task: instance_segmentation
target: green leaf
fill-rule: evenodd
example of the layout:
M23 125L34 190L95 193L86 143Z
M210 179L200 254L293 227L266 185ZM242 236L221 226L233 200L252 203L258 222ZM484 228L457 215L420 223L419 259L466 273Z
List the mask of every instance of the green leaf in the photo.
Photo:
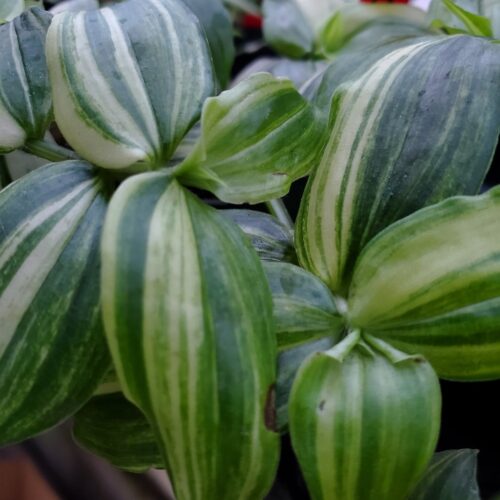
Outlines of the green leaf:
M276 401L277 423L279 431L282 433L288 432L288 405L290 394L297 372L304 361L312 354L328 350L335 345L334 336L324 336L319 338L312 337L313 339L298 344L294 344L287 346L280 351L278 357L278 376L276 390Z
M382 343L366 339L368 343L359 340L359 333L354 332L342 342L328 351L314 354L302 365L293 385L289 407L290 428L292 443L313 500L328 499L356 500L403 499L422 474L433 453L439 430L441 400L438 380L430 365L422 357L405 355Z
M7 22L12 20L23 12L24 8L24 0L2 0L0 4L0 24Z
M0 44L2 52L2 57L0 61L0 154L19 148L29 139L39 139L43 137L50 122L52 105L47 67L44 50L47 30L51 21L51 15L39 9L33 9L24 13L11 22L0 26Z
M66 12L56 17L49 30L47 41L47 55L53 91L56 120L66 139L79 155L102 167L113 169L149 169L164 165L190 127L198 120L203 102L214 90L214 78L210 54L204 33L196 18L181 0L128 0L99 10L75 13Z
M349 297L349 314L351 323L406 351L422 353L432 364L441 377L462 380L478 380L500 378L500 241L498 237L500 226L500 188L482 196L474 197L456 197L422 210L391 226L369 243L357 262Z
M412 7L408 5L386 4L360 4L345 5L339 8L337 12L329 18L317 36L317 51L321 51L326 55L332 55L341 49L354 35L367 28L370 24L377 23L381 21L392 21L398 31L398 26L404 23L416 29L424 29L426 26L426 17L424 12L420 9ZM388 27L390 23L384 23L385 36L389 35Z
M309 180L296 225L296 246L301 265L318 276L337 294L346 294L356 259L363 248L376 234L395 221L421 208L453 195L477 193L491 162L498 141L500 106L498 83L500 79L500 51L498 47L480 38L464 36L425 38L388 53L357 78L344 83L333 96L333 128L321 162Z
M150 468L163 468L163 460L152 429L142 412L125 398L121 393L93 397L74 417L73 435L79 444L93 453L105 459L117 467L132 472L143 472Z
M264 266L273 297L273 316L279 348L287 348L322 337L329 336L333 339L334 343L339 341L344 328L344 323L331 292L317 277L299 267L287 263L273 262L266 262Z
M442 0L447 9L451 11L463 24L471 35L487 37L492 37L493 35L491 21L487 18L466 10L462 8L451 0Z
M116 370L125 395L143 411L154 428L178 499L228 500L262 498L273 482L279 453L279 441L274 429L274 396L276 376L276 344L272 327L272 301L262 266L250 243L237 226L203 203L164 172L131 177L123 183L113 198L106 221L103 240L103 295L104 323Z
M232 21L221 0L183 0L198 18L206 33L212 56L216 73L221 87L225 88L229 81L235 56L235 51Z
M440 452L434 455L428 468L423 476L410 496L408 500L454 500L458 499L463 500L481 500L476 478L477 460L477 450L464 449Z
M251 210L240 210L233 209L229 210L223 210L219 213L236 223L240 228L249 238L260 259L266 261L277 261L296 262L296 257L293 240L293 232L286 226L277 219L271 215Z
M313 107L300 95L289 80L277 79L268 74L260 73L252 76L232 89L224 92L217 97L207 99L203 108L201 137L192 153L178 168L177 174L181 182L210 191L223 201L231 203L257 203L281 197L287 193L293 181L308 174L311 168L315 165L324 143L323 124L317 117Z
M109 367L110 362L101 322L99 270L100 266L99 250L101 231L109 196L105 183L88 163L72 161L45 166L15 182L0 192L0 322L0 392L3 396L0 411L0 444L6 444L26 439L55 425L75 412L93 393Z

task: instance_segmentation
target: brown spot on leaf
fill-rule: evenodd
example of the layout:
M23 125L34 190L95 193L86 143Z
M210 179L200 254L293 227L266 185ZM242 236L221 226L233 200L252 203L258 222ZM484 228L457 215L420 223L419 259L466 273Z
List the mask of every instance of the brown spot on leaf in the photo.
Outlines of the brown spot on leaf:
M264 412L265 425L267 429L273 432L278 432L277 426L276 405L276 388L274 383L269 388L267 394L265 407Z

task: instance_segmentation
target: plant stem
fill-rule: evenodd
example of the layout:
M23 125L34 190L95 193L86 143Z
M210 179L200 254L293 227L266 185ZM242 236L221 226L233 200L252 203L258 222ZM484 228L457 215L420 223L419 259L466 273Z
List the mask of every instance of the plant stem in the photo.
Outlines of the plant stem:
M294 227L294 223L282 199L275 199L270 201L266 202L266 205L270 213L286 226L293 232Z
M4 156L0 155L0 189L4 188L5 187L12 182L12 178L8 169L6 161Z
M65 148L54 143L50 143L42 140L34 140L32 141L28 141L23 148L23 151L54 162L70 160L77 160L81 158L73 151Z

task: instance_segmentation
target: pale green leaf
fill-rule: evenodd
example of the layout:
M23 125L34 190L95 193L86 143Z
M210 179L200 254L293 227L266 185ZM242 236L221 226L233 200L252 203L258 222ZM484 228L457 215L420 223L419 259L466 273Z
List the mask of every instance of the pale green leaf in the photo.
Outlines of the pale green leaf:
M380 342L359 340L359 333L353 332L345 340L328 351L312 354L302 365L293 385L289 406L290 429L293 447L298 459L312 500L404 499L425 469L433 453L439 433L441 401L438 380L430 365L421 357L405 355Z
M213 192L221 200L232 203L256 203L281 197L287 193L293 181L308 174L315 165L324 143L324 126L311 105L302 97L289 80L277 79L266 73L260 73L252 76L232 89L224 92L217 97L207 99L203 108L201 137L192 153L178 168L177 175L181 182Z
M349 314L351 323L408 352L417 352L426 356L441 377L464 380L494 379L500 377L500 239L500 188L477 197L457 197L419 211L388 228L369 243L357 262L349 295Z
M133 472L143 472L150 468L164 468L163 460L152 429L142 412L125 398L121 393L93 397L74 417L73 434L77 442L86 449L108 461L119 468Z
M481 500L476 477L477 461L477 450L463 449L439 452L434 455L425 473L410 496L408 500Z
M482 38L465 36L422 38L386 54L360 75L347 65L354 79L343 83L333 94L332 131L321 162L309 180L296 225L296 247L302 266L319 276L336 293L343 294L347 292L355 261L365 245L379 232L392 223L421 208L453 195L477 193L489 168L497 143L499 131L500 101L498 97L498 83L500 79L500 49ZM328 83L321 89L327 91L321 102L329 102L332 98Z
M92 395L109 367L110 362L101 322L99 269L100 265L100 237L109 195L107 186L91 165L81 162L64 162L43 167L15 182L0 192L0 390L2 397L0 412L0 445L23 440L52 427L71 415Z
M74 13L66 12L56 17L49 30L47 41L47 54L54 99L55 118L66 139L79 155L100 166L113 169L150 169L165 165L190 127L198 120L204 100L214 92L214 77L209 49L205 36L197 19L181 0L129 0L98 10Z
M11 22L0 26L0 44L2 56L0 60L0 154L19 148L29 139L39 139L43 137L51 119L52 100L51 100L47 66L44 52L47 30L51 21L51 15L39 9L33 9L24 13Z
M0 3L0 24L10 21L22 13L24 9L24 0L2 0Z
M105 224L103 240L103 315L106 332L118 377L126 396L143 411L155 429L178 500L225 500L263 498L273 481L279 453L279 440L275 431L274 395L276 378L276 344L272 327L272 302L265 275L257 255L248 240L236 225L199 200L172 177L163 172L135 176L124 182L113 197Z

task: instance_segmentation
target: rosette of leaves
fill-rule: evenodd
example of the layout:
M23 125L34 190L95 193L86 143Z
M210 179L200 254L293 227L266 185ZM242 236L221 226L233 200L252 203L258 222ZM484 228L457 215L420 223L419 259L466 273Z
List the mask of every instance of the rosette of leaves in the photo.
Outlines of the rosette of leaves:
M323 147L324 135L315 110L289 82L264 74L253 76L235 88L215 96L229 61L216 62L210 44L222 24L197 18L196 5L176 0L130 0L98 10L59 13L53 20L33 55L49 78L56 125L81 158L47 165L0 191L0 387L3 402L0 414L0 443L7 444L29 438L74 414L90 399L113 364L126 399L110 402L124 417L115 424L123 429L138 416L144 419L130 445L132 459L111 460L130 470L144 469L138 462L167 468L178 498L261 498L272 485L279 455L279 437L275 428L276 343L272 323L272 298L258 254L236 222L202 202L187 186L200 186L239 203L265 201L287 192L292 181L309 173ZM56 160L75 156L29 132L29 124L4 120L0 140L22 129L27 138L14 143ZM172 163L175 150L194 123L201 119L201 131L188 158ZM79 412L84 431L75 430L77 437L103 429L87 423L107 410L92 401ZM249 225L260 230L253 239L262 243L260 254L275 250L265 243L280 229L268 221ZM22 104L40 94L27 77L13 100ZM42 12L24 14L2 28L24 40L35 27L16 32L18 24ZM289 252L291 234L282 230L282 256ZM127 174L145 170L121 183L116 171ZM143 436L149 435L149 451L141 455ZM214 19L223 6L213 1Z
M497 302L500 298L499 189L476 197L491 162L500 131L498 88L500 50L488 40L467 36L456 36L411 40L381 48L378 59L360 67L340 56L317 82L311 98L329 111L331 134L319 166L310 176L297 221L295 240L301 270L288 264L267 264L273 294L279 346L278 409L288 405L289 431L312 498L405 498L432 454L439 397L431 370L419 355L424 355L441 378L470 381L500 378L500 361ZM480 147L454 140L464 131L453 117L463 105L471 112L468 134L478 133L483 142ZM466 51L491 60L479 70L470 59L463 65L458 54ZM406 375L396 373L415 364L424 370L403 388ZM376 407L383 399L392 418L384 422ZM410 405L407 396L427 415L405 414ZM416 449L400 459L398 452L414 444ZM405 436L392 448L389 442L401 432ZM420 464L410 462L418 457L417 447L425 456ZM315 319L302 324L300 320L312 311ZM430 374L422 389L415 380L425 381L424 371ZM307 285L289 286L304 281L308 270ZM377 480L370 478L377 463ZM474 90L478 84L485 92Z

